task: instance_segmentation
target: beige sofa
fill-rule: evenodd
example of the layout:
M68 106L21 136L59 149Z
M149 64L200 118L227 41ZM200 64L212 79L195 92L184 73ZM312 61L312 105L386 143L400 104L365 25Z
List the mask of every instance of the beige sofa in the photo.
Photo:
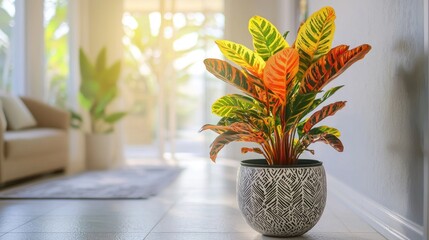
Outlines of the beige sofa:
M0 145L0 180L0 184L22 178L59 170L65 170L68 160L68 137L69 117L68 113L59 109L31 99L22 97L23 102L33 115L37 123L37 127L26 129L13 131L9 130L3 132L1 125L0 128L1 134Z

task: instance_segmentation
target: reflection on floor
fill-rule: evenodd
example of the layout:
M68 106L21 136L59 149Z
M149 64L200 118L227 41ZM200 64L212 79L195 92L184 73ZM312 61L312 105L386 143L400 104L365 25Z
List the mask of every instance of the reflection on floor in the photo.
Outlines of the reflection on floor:
M0 240L18 240L22 239L41 240L59 239L66 240L86 239L97 240L123 239L128 240L235 240L257 240L280 239L261 236L248 227L241 217L235 201L235 182L237 162L219 159L217 164L212 164L206 159L196 159L177 161L185 169L177 180L158 196L145 200L0 200ZM321 220L310 232L297 239L303 239L307 240L316 239L337 240L352 239L372 240L385 239L338 201L329 194L327 207ZM155 162L149 164L160 164Z

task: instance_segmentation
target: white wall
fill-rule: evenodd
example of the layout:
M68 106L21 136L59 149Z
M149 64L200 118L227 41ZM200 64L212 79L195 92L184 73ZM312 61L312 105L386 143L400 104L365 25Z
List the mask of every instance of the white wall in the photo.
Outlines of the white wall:
M346 108L337 113L336 117L327 122L343 131L341 138L345 146L345 153L338 153L323 144L316 147L316 158L323 161L329 173L363 195L419 225L423 225L423 124L427 119L427 90L424 76L425 62L423 38L423 0L363 0L359 1L321 0L310 2L310 13L326 5L330 5L335 8L337 15L334 45L347 44L354 46L364 43L372 44L372 50L363 61L357 63L333 83L347 85L336 96L335 100L343 99L348 101Z

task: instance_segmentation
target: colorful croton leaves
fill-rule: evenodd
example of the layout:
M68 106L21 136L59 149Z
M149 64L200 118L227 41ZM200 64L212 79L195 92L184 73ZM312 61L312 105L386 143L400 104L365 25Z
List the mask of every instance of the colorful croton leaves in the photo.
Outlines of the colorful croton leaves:
M218 134L211 146L210 157L214 162L219 152L225 145L235 141L250 142L257 143L259 147L242 147L242 153L253 152L262 154L270 165L294 164L304 151L315 152L307 147L311 144L317 142L324 142L340 152L345 148L339 139L340 133L338 129L328 126L316 126L325 118L333 115L345 106L345 101L334 102L322 107L319 106L344 86L337 86L323 92L324 87L354 63L363 58L372 49L367 43L351 49L346 45L341 45L331 48L335 30L335 10L330 7L324 7L310 16L300 27L296 41L290 45L276 27L266 19L256 15L250 19L248 28L253 40L253 50L243 45L225 40L217 40L216 43L226 59L233 63L236 67L226 61L218 59L204 59L205 68L216 77L239 89L244 94L232 94L224 96L215 101L212 106L212 112L220 117L218 124L205 124L200 131L211 130Z

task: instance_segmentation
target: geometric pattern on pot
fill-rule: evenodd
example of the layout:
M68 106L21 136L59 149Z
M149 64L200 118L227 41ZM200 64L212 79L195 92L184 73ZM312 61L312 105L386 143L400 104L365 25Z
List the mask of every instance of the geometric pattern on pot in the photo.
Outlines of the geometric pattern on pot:
M242 214L246 222L255 230L267 236L287 237L298 236L303 234L309 230L317 223L321 216L325 207L327 194L326 189L326 177L323 165L308 167L278 168L250 167L241 165L239 169L237 183L237 201Z

